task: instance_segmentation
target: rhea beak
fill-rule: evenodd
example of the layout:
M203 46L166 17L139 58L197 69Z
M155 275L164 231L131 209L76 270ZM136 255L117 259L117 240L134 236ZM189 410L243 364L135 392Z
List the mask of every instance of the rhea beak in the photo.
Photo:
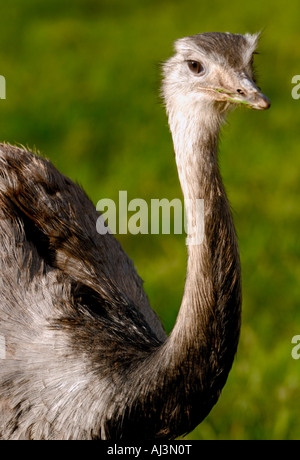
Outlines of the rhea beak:
M269 100L260 90L252 80L247 77L239 79L235 82L235 89L232 86L230 90L222 88L205 88L207 89L211 89L215 92L218 92L220 96L220 100L238 104L243 104L248 107L258 110L265 110L269 108L271 104Z
M239 88L236 91L236 98L235 102L247 105L249 107L258 110L267 110L270 106L270 102L268 98L263 94L253 81L248 78L243 78L240 82Z
M268 98L257 88L258 89L247 93L242 92L242 93L238 91L238 98L235 102L240 102L241 104L245 104L249 107L258 110L265 110L269 108L270 106L270 102Z

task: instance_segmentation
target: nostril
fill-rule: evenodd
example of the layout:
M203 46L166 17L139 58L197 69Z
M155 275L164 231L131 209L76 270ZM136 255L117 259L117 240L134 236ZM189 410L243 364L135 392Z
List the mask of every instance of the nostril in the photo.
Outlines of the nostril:
M239 95L244 95L244 93L241 89L237 89L237 93L241 94Z

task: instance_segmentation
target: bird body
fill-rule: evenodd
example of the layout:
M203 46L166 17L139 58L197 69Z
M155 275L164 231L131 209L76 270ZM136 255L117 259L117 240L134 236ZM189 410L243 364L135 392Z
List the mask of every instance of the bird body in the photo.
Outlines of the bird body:
M26 150L6 144L0 144L0 244L1 256L0 299L0 335L5 341L5 359L0 360L0 437L4 439L106 439L113 440L174 438L191 430L204 419L218 399L232 365L239 338L241 310L241 289L239 252L229 205L219 172L217 155L219 131L226 114L234 104L243 103L260 110L268 108L269 102L255 85L252 70L252 56L257 44L258 36L213 33L197 35L178 40L175 46L176 54L164 64L162 90L172 134L179 177L184 197L189 204L198 199L204 199L204 239L198 244L189 245L186 282L180 310L171 334L168 338L157 316L150 307L143 285L131 261L112 234L99 235L96 230L98 214L83 190L62 174L48 161ZM194 218L192 206L187 209L188 228Z

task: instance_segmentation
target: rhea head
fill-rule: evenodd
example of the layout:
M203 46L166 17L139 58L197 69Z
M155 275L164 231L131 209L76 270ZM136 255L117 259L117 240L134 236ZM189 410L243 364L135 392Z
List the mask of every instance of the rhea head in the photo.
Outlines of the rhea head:
M258 44L259 34L255 34L207 33L203 33L179 39L175 43L175 55L166 62L163 67L164 78L162 88L162 92L169 113L176 105L176 110L190 104L194 107L199 102L207 108L212 107L220 113L224 112L237 105L243 105L258 110L264 110L270 107L270 102L257 86L253 66L253 57Z

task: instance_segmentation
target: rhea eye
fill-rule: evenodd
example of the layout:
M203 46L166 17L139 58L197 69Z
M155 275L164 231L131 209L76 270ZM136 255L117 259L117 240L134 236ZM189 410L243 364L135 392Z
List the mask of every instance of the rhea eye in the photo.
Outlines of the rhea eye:
M204 69L205 70L203 66L199 61L189 60L187 62L186 60L189 69L192 73L196 75L200 75L204 73Z

